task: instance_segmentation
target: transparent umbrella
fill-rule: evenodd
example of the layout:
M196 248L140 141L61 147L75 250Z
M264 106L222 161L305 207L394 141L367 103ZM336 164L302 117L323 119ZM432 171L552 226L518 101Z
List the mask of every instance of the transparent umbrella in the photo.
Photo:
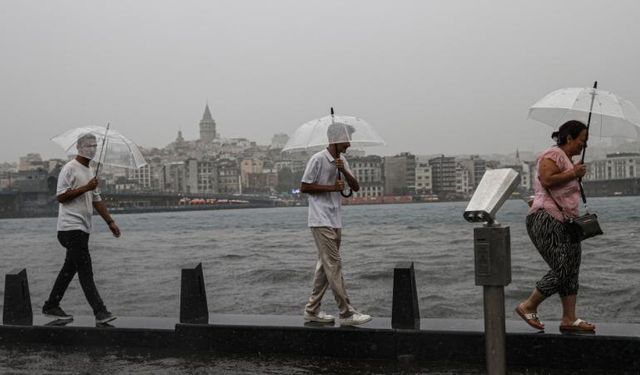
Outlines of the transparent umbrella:
M51 140L62 147L69 156L79 155L92 160L99 164L95 174L97 175L100 164L133 169L137 169L147 164L137 145L117 131L108 127L94 126L80 127L72 129L52 138ZM93 150L87 150L82 147L78 148L78 140L86 136L91 136L95 137L97 147Z
M361 147L385 145L384 141L375 131L371 125L361 118L350 116L335 116L333 108L331 108L330 115L304 123L296 130L282 150L283 152L288 151L315 150L321 149L331 144L335 144L349 142L352 147L361 148ZM354 192L350 191L348 193L340 192L345 197L349 197ZM338 172L338 178L340 178L340 172Z
M282 151L295 151L321 149L330 144L336 143L349 142L352 147L361 148L361 147L385 145L384 141L376 132L371 125L361 118L350 116L335 116L331 107L331 115L316 119L305 123L298 127L285 146ZM329 127L333 130L329 133ZM332 139L328 138L332 135Z
M554 91L547 95L530 107L528 117L551 126L556 129L568 120L578 120L584 122L587 127L587 136L594 134L601 137L624 138L638 139L640 132L640 114L634 104L606 90L597 90L597 80L591 88L567 88ZM586 206L586 198L582 184L579 178L582 201ZM581 162L584 163L587 146L582 150Z
M557 128L565 122L571 120L579 120L589 125L589 134L602 137L625 138L637 139L640 134L640 113L633 103L608 91L598 90L596 81L593 88L565 88L553 91L530 107L528 117L551 126Z

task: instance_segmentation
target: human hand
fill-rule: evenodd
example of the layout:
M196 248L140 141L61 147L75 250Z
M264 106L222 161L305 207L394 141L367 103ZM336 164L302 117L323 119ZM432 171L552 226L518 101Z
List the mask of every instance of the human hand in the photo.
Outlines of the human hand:
M586 166L579 162L574 165L573 172L576 178L582 178L586 173Z
M97 178L93 177L83 188L87 191L90 191L95 190L98 186L98 182Z
M116 223L113 221L111 221L108 225L114 237L119 238L121 234L120 230Z
M340 172L344 172L345 171L344 166L344 161L341 159L339 158L335 160L335 163L337 168Z
M344 181L341 179L337 179L335 185L334 184L335 191L343 191L344 189Z

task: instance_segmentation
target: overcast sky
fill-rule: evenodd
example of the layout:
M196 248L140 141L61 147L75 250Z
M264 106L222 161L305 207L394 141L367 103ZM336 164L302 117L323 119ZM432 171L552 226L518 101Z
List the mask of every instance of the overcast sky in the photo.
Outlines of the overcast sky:
M274 133L292 133L299 124L327 114L332 105L338 114L360 116L373 125L389 145L370 151L386 156L406 150L417 154L510 153L517 149L535 152L550 144L550 128L527 118L528 106L557 88L591 86L597 79L601 88L613 91L640 106L639 1L554 1L457 1L453 0L405 1L304 1L298 0L168 1L164 0L128 1L3 0L0 4L0 161L13 161L29 152L40 152L44 158L64 157L64 152L48 139L70 127L110 124L144 147L162 147L174 140L179 129L186 139L197 139L204 106L208 102L222 137L244 137L268 145Z

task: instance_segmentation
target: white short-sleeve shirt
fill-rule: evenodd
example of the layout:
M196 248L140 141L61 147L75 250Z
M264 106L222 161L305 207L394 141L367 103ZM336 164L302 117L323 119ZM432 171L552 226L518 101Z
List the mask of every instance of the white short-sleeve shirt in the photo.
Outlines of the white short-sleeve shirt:
M342 197L340 192L325 192L319 193L308 194L309 211L308 212L308 227L321 227L342 228L342 220L341 209ZM302 178L302 183L326 185L334 185L337 177L337 169L335 165L335 160L328 150L326 149L313 155L308 162ZM345 169L351 173L347 160L342 156Z
M57 231L81 230L87 233L91 233L92 224L93 206L93 202L102 201L99 193L96 188L95 190L85 193L69 201L59 204L59 209L57 225ZM86 167L75 159L73 159L64 165L58 177L56 195L58 196L70 189L76 189L87 184L95 175L93 168Z

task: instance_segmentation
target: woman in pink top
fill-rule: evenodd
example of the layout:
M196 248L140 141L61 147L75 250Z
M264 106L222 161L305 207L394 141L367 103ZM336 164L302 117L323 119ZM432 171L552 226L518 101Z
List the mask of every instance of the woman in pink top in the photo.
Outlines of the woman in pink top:
M568 232L564 221L577 216L580 199L580 192L578 179L585 175L586 169L582 163L573 163L572 157L580 154L586 145L587 131L585 124L578 121L567 121L551 136L558 144L546 150L538 157L537 164L538 177L533 181L535 196L526 219L527 231L534 245L550 268L549 272L538 281L530 296L516 307L515 312L531 326L540 330L545 329L537 314L537 308L546 298L556 293L560 296L563 312L559 330L586 331L594 331L596 326L576 317L576 303L579 284L578 280L581 257L581 246L579 241L575 241Z

